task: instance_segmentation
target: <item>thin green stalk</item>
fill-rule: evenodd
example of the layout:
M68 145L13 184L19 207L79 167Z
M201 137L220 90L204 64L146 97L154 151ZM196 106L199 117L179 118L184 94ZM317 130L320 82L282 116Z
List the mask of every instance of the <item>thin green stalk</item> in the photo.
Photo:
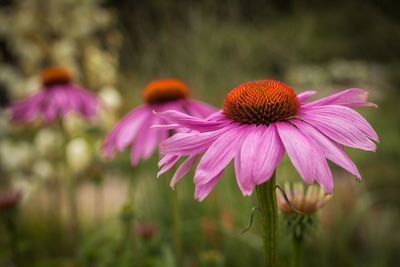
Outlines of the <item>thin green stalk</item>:
M63 122L60 118L59 123L60 131L62 135L64 143L63 144L62 154L63 167L64 183L66 183L66 189L67 203L69 210L69 220L70 218L69 226L72 233L71 238L71 246L73 251L75 252L75 245L79 244L80 234L80 227L78 207L77 198L77 190L76 177L73 176L69 170L67 165L66 150L68 139L68 135L63 125Z
M68 181L67 194L67 199L69 207L70 215L70 225L72 233L73 233L71 237L72 239L72 246L74 247L79 243L80 235L80 229L79 216L77 198L77 187L75 179L75 177L67 177Z
M182 261L182 249L181 228L181 219L180 212L179 197L178 192L176 187L173 193L172 206L174 229L175 249L175 256L176 266L178 267L182 267L183 262Z
M275 191L276 181L276 177L275 172L272 177L266 182L257 186L256 189L259 206L262 216L263 240L264 244L265 266L268 267L277 267L279 264L278 256L279 258L278 227L278 211L276 198Z
M301 267L302 265L303 246L303 243L301 238L299 238L293 237L292 242L292 262L291 266L294 267Z

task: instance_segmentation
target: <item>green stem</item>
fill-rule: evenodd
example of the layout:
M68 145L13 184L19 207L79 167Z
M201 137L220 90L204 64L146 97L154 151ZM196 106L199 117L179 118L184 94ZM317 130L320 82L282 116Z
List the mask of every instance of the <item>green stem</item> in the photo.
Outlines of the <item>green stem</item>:
M62 135L64 143L63 144L62 155L63 167L64 183L66 183L66 191L67 203L69 210L69 218L70 220L69 225L71 233L71 244L72 250L75 254L76 247L79 243L80 235L80 227L78 206L77 199L77 182L75 177L69 171L67 163L66 151L68 140L68 135L64 127L62 119L60 119L59 122L60 131Z
M67 192L68 202L70 214L70 225L72 233L71 237L72 239L72 245L75 249L75 246L79 243L80 235L80 229L79 216L77 200L77 187L75 179L75 177L66 177L69 178Z
M298 267L302 266L303 245L302 239L300 238L293 237L292 244L292 262L291 266L294 267Z
M275 191L276 181L276 177L275 172L270 179L264 183L257 186L256 189L259 205L262 215L263 240L264 242L265 266L268 267L277 267L279 264L278 255L279 257L278 228L278 211L276 198Z
M173 216L174 229L175 249L175 257L176 265L177 267L181 267L182 265L182 250L181 229L181 222L180 213L179 196L177 191L177 187L173 192L173 198L172 202Z

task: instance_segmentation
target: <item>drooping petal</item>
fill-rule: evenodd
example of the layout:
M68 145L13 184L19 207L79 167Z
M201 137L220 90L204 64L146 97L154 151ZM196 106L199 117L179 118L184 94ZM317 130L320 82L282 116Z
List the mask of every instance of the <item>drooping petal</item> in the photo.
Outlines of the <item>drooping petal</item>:
M168 132L168 130L162 129L157 129L149 127L148 133L143 149L143 159L147 160L148 159L149 159L158 146L160 138L161 132ZM153 117L153 124L158 124L161 119L157 117Z
M330 105L328 106L321 106L303 110L300 118L312 125L328 137L341 144L369 151L376 151L376 146L370 139L378 141L379 139L376 133L368 122L363 117L353 110L343 106Z
M196 184L204 184L208 183L208 182L225 168L237 153L238 149L237 143L240 143L243 133L242 129L238 128L234 128L229 131L224 133L214 142L210 146L203 156L199 163L198 167L197 167L194 180Z
M350 107L363 107L367 106L372 107L377 107L377 105L373 103L367 102L368 96L368 92L361 89L355 88L351 88L340 92L318 100L308 103L304 106L309 106L309 107L313 106L332 105L338 105Z
M312 140L303 134L295 127L287 123L278 122L276 123L279 135L285 147L289 157L293 164L300 174L303 179L306 183L311 183L316 180L324 189L326 193L331 193L333 188L333 180L332 175L326 160L322 152L313 140Z
M189 156L180 166L176 171L174 175L171 180L170 185L173 189L177 183L178 181L179 183L180 179L188 173L195 163L197 158L197 156Z
M316 180L321 186L324 190L326 194L332 194L334 185L333 182L333 176L328 164L328 163L323 154L319 149L316 150L320 153L316 156L318 159L318 164L315 166L316 170L316 175L315 173Z
M263 133L258 143L256 155L258 155L255 159L253 169L253 173L254 181L257 185L263 183L269 179L273 174L277 166L283 157L285 150L281 140L278 135L277 130L275 124L271 124Z
M41 108L43 100L46 99L46 94L43 90L39 92L34 94L25 99L14 104L11 108L11 117L13 121L20 122L29 122L36 118L41 111Z
M173 123L177 123L178 124L182 127L188 128L188 129L202 132L205 131L211 131L220 129L222 125L220 122L210 121L208 121L204 119L193 117L183 113L173 110L157 113L155 114Z
M275 125L267 126L246 126L246 132L244 135L242 144L238 143L236 144L241 147L235 159L235 171L238 184L244 196L245 195L250 195L252 192L255 186L264 182L271 178L279 162L282 158L284 153L284 149L281 141L277 135Z
M105 139L103 143L103 152L106 156L111 157L113 153L114 149L121 151L131 144L134 138L136 137L144 122L148 120L153 115L150 110L147 109L146 106L142 106L135 109L126 115L111 131Z
M258 127L254 125L243 127L244 134L242 143L235 142L239 148L238 153L235 157L234 164L236 179L240 189L245 196L251 195L252 192L255 185L253 174L253 167L256 159L259 155L257 154L257 150L258 140L262 137L262 132L258 130Z
M310 91L305 91L301 93L298 94L297 97L298 98L300 102L304 102L305 101L311 97L316 94L316 91L308 90Z
M218 138L225 132L229 129L222 129L218 131L200 133L196 132L182 133L177 133L160 144L160 152L163 154L171 154L185 156L183 155L188 155L197 154L206 151L213 142Z
M158 166L160 169L158 173L157 174L157 178L161 175L166 172L175 165L175 164L180 158L180 156L173 155L167 154L169 155L165 155L158 163Z
M308 124L300 121L292 121L300 130L300 131L307 134L314 139L315 142L318 143L326 158L327 158L339 166L340 166L351 173L359 179L361 179L361 176L356 166L340 146L335 143L328 138L316 129Z
M137 165L140 159L140 158L143 154L146 144L152 142L148 139L154 137L151 135L149 135L149 130L155 130L150 128L150 127L154 118L154 117L150 116L148 120L146 120L142 123L134 141L132 144L131 151L131 162L132 166L133 166Z
M313 166L316 164L314 155L316 154L315 149L310 145L308 140L292 126L286 123L276 123L278 133L291 161L300 174L303 179L306 183L313 183L315 178L314 174L315 174Z
M214 188L216 184L221 177L223 173L223 171L220 172L220 173L210 179L207 183L201 184L196 184L195 191L195 199L199 201L203 201L209 194Z

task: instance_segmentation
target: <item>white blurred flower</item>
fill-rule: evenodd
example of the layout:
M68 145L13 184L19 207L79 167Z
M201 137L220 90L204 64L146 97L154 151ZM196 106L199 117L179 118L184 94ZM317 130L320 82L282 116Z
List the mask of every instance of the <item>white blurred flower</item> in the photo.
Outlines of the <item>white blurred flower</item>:
M0 154L1 164L5 169L10 171L17 170L28 167L31 163L33 159L33 149L28 142L22 142L13 144L10 140L5 140L0 143Z
M76 138L72 140L67 144L66 153L67 162L70 168L74 173L78 173L81 172L87 168L91 162L93 158L93 155L88 143L85 139L81 138Z
M63 125L69 136L75 137L84 131L85 127L87 123L83 118L76 113L69 113L63 120Z
M116 113L112 112L110 112L110 110L101 109L99 115L98 126L104 129L108 130L112 128L115 124L118 119Z
M54 156L54 153L58 153L62 146L62 137L59 133L54 130L48 128L44 128L37 133L34 139L34 144L37 150L41 156Z
M45 180L49 179L53 176L55 171L52 164L47 160L41 159L39 159L39 160L35 162L32 168L34 174L39 178L43 180Z
M33 181L28 179L27 178L24 174L20 173L14 173L14 174L11 178L11 183L14 190L18 192L21 192L23 199L23 201L29 198L38 187L39 185Z
M107 107L112 109L116 109L120 108L122 103L122 99L120 94L115 88L111 87L105 87L99 92L99 96L101 100L105 105Z

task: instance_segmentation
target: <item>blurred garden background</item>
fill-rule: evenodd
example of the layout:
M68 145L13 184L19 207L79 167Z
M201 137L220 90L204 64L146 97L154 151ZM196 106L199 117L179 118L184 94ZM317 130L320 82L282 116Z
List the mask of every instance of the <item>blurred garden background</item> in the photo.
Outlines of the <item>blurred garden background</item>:
M317 97L348 88L355 87L368 90L371 102L378 103L378 109L359 109L377 131L381 139L376 153L347 150L359 168L364 180L360 184L348 173L333 165L335 188L333 197L319 214L318 223L306 241L304 266L396 266L400 264L400 177L399 173L400 153L400 4L394 0L317 1L277 0L166 1L36 0L0 0L0 266L30 266L34 267L67 266L175 266L173 229L171 208L172 192L169 183L171 172L156 179L158 155L154 155L149 161L141 161L138 167L130 167L129 152L119 154L114 160L106 160L100 152L101 143L107 133L122 116L142 102L142 90L150 80L165 77L176 77L186 82L191 88L191 96L221 108L226 93L242 82L261 79L278 79L291 86L297 92L311 89L319 91ZM181 214L183 266L262 266L263 257L258 214L254 214L254 224L247 233L240 232L247 227L252 207L256 206L255 196L243 197L235 182L233 168L230 168L207 199L199 204L193 197L193 172L189 173L178 186ZM11 123L7 106L41 89L39 75L43 69L54 65L66 67L73 72L76 82L98 94L104 103L99 119L88 123L72 113L61 122L66 131L60 132L60 124L44 125L38 121L28 125ZM278 169L278 183L301 180L286 157ZM281 252L282 266L290 266L290 234L281 226ZM77 221L71 224L71 209L77 214Z

